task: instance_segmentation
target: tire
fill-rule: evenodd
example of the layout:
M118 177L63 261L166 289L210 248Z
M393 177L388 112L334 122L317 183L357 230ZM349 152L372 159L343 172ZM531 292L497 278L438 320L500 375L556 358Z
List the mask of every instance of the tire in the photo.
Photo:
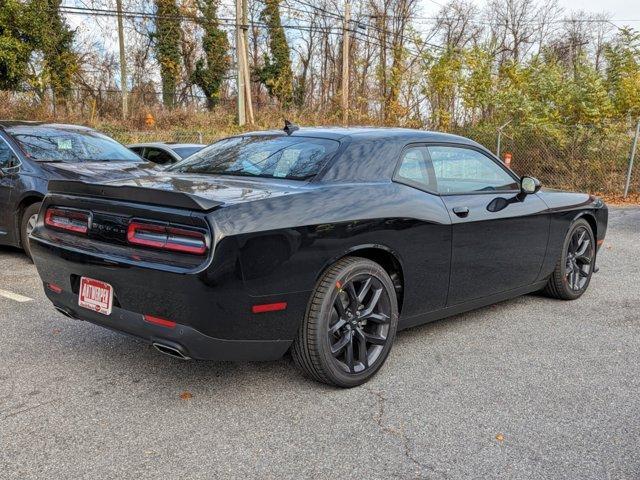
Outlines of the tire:
M20 235L21 245L28 257L32 259L31 251L28 236L35 224L33 223L37 218L41 205L40 201L27 207L23 213L20 224Z
M291 348L291 353L295 363L307 376L320 382L344 388L354 387L365 383L381 368L389 354L396 334L398 321L398 307L396 294L393 283L386 271L378 264L367 259L356 257L345 257L327 269L320 278L312 294L304 320Z
M553 272L543 292L550 297L565 300L575 300L584 294L588 287L592 276L595 263L596 244L593 231L589 223L583 219L578 219L571 225L564 241L561 254Z

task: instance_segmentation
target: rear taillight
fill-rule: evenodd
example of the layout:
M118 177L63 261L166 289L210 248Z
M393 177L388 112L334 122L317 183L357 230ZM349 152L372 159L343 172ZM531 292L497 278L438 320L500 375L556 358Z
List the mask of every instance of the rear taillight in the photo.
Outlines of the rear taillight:
M45 225L52 228L78 233L85 234L87 233L89 227L90 213L84 211L62 208L48 208L45 214Z
M171 251L200 255L206 254L207 249L207 238L204 232L186 227L148 223L137 221L132 221L129 225L127 231L127 239L130 244Z

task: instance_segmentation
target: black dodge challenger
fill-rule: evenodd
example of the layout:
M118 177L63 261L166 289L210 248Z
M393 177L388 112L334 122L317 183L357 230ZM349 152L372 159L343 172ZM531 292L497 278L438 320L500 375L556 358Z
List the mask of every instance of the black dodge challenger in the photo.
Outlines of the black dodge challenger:
M607 228L607 208L601 200L588 194L541 190L537 179L518 177L482 146L459 136L403 129L301 129L289 124L284 131L258 132L222 139L158 175L98 184L52 180L31 239L32 253L49 299L61 313L146 339L161 352L184 359L229 360L273 360L290 351L297 365L314 379L347 388L363 383L378 371L389 354L396 331L538 290L567 301L580 297L588 287Z

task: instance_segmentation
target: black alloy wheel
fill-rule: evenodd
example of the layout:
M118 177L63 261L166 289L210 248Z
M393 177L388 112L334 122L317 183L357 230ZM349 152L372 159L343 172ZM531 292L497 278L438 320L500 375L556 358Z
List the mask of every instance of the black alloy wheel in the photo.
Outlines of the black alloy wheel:
M585 219L578 219L573 223L568 232L563 247L563 251L545 289L545 293L552 297L567 300L577 299L584 293L589 285L594 269L596 258L596 248L594 234L590 224Z
M335 298L327 331L332 355L340 367L349 373L363 372L378 359L389 337L391 310L389 297L382 282L372 275L363 273L349 280L344 284L336 281L337 294Z
M388 356L397 330L398 308L395 288L387 272L379 265L367 259L355 257L345 257L332 266L322 275L312 295L306 316L292 347L292 355L297 365L309 376L318 381L342 387L351 387L363 384L379 370Z
M565 267L565 280L570 288L575 292L579 292L584 288L590 277L594 256L594 250L590 233L590 228L581 226L574 230L569 243Z
M32 256L29 241L29 236L35 227L41 205L40 201L27 207L23 212L20 224L20 233L19 231L21 245L27 256L31 259Z

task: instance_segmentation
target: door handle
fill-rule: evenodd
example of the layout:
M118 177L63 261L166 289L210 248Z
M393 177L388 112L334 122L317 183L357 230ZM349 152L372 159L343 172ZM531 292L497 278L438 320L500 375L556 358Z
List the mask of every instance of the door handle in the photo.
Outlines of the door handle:
M470 211L468 207L453 207L453 212L459 217L463 218L467 217Z

